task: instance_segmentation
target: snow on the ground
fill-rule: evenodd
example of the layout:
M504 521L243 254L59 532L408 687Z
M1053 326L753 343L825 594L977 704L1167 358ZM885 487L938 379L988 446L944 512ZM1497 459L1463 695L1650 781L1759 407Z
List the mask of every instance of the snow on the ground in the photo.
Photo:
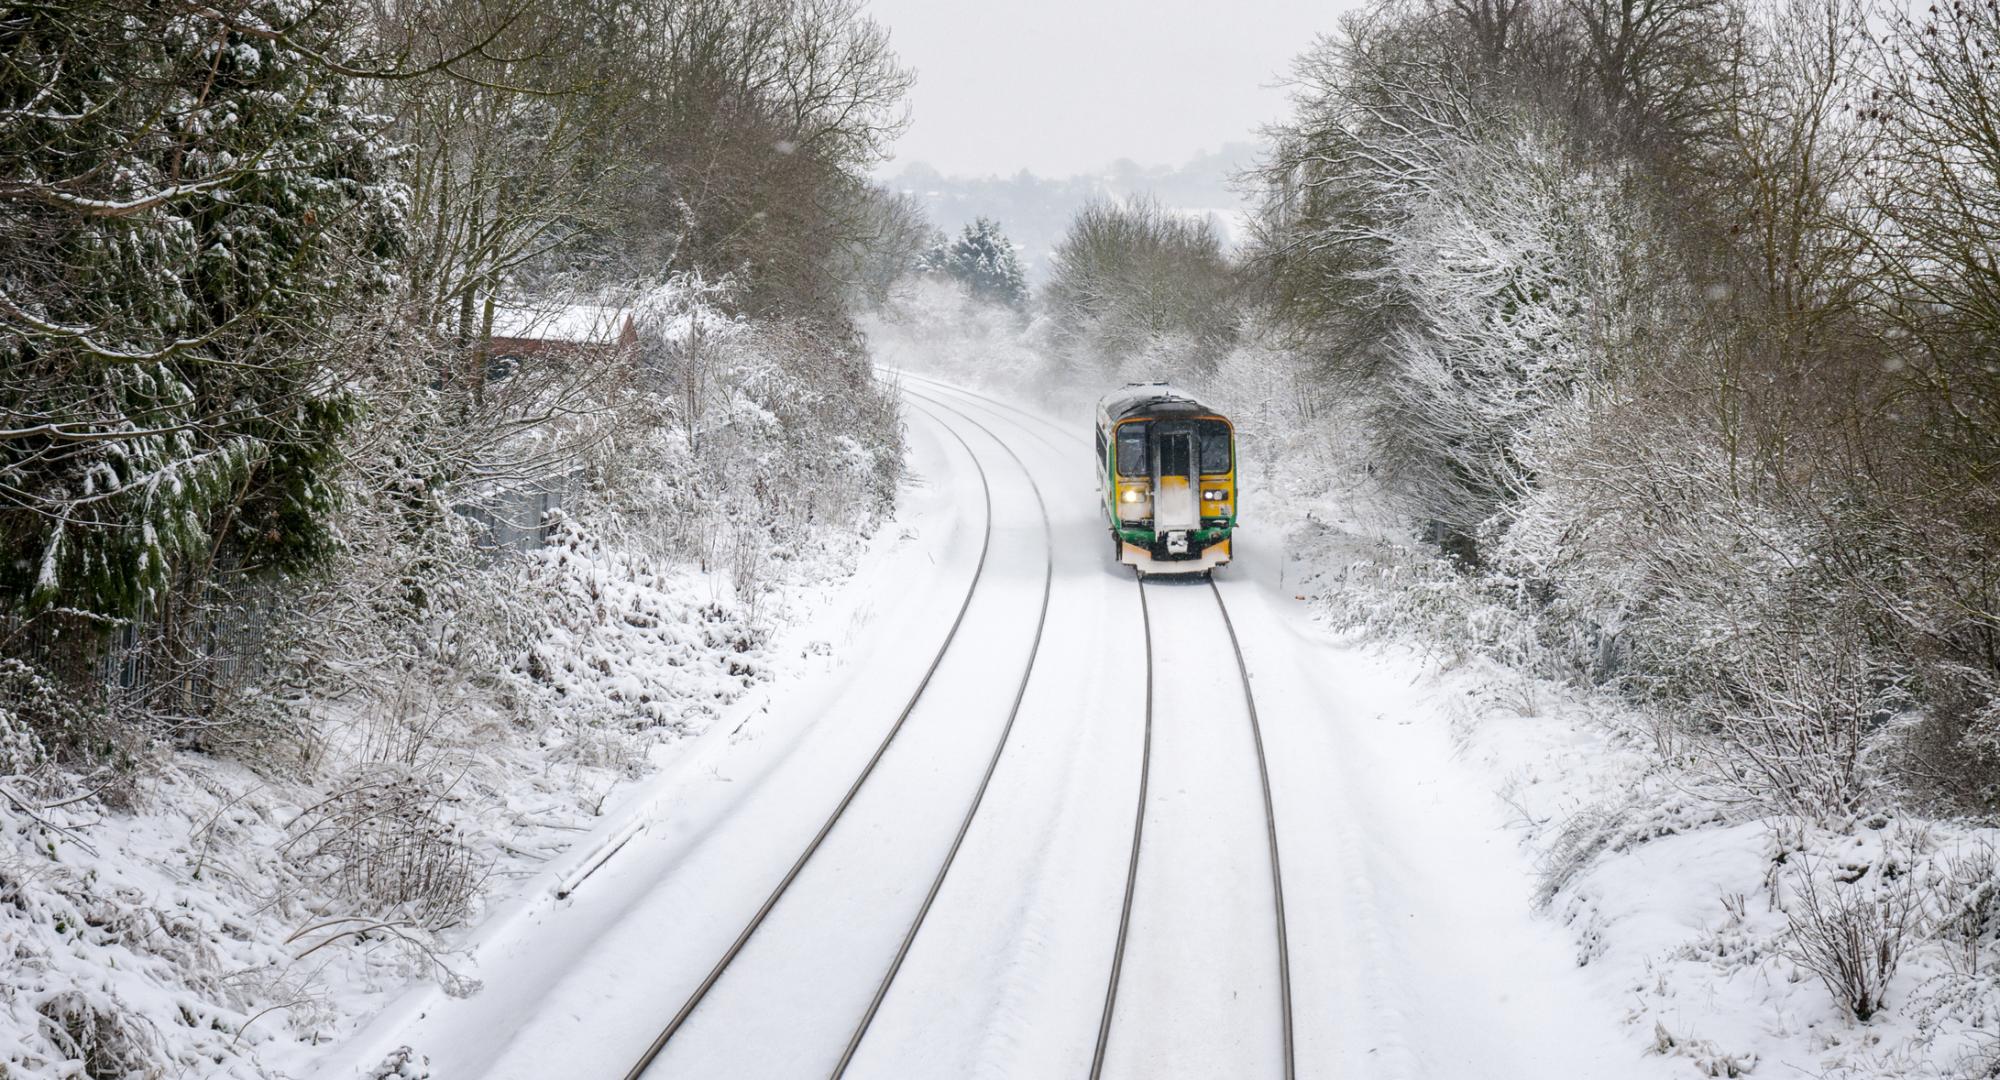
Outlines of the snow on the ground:
M746 719L775 685L825 665L842 634L808 618L840 607L837 579L855 564L850 544L817 549L765 603L767 619L746 618L724 580L616 547L571 524L520 567L519 590L546 600L542 633L514 666L470 686L410 681L393 718L328 701L313 751L329 779L310 784L281 763L260 769L193 752L164 754L134 785L48 808L42 791L0 793L0 1076L71 1075L152 1075L152 1063L173 1062L181 1076L299 1076L334 1044L351 1043L357 1021L418 984L445 998L484 993L472 947L521 900L581 874L611 846L627 838L691 736ZM363 918L349 900L364 882L354 874L394 874L439 911L466 904L466 925L435 927L420 903ZM370 849L383 821L413 826L414 845ZM896 542L879 534L870 550ZM381 1066L392 1046L364 1066Z
M106 1076L165 1053L189 1076L617 1076L725 947L838 799L927 665L965 590L984 521L971 454L986 466L995 495L997 596L968 609L969 650L940 669L939 706L912 713L910 737L772 925L661 1065L661 1076L793 1075L837 1056L913 912L1007 710L1045 558L1055 560L1048 638L987 800L852 1069L857 1076L1044 1076L1087 1066L1109 963L1137 786L1139 637L1136 589L1102 555L1082 396L1060 401L1040 419L913 377L912 474L900 512L861 550L824 556L853 575L843 586L794 583L768 623L746 621L709 576L659 566L571 527L528 568L565 599L527 659L466 701L408 703L457 718L400 768L359 775L339 794L191 754L174 756L115 812L101 800L45 808L35 792L0 792L0 1061L7 1076L54 1076L63 1057ZM1218 575L1254 678L1280 827L1300 1074L1414 1079L1979 1075L2000 1023L1991 945L2000 924L1991 831L1881 814L1839 830L1742 814L1672 770L1642 717L1410 631L1396 613L1429 603L1475 620L1367 508L1255 458L1246 444L1250 483L1237 563ZM1274 1054L1262 837L1253 800L1225 815L1217 799L1251 796L1240 745L1215 742L1244 719L1199 667L1220 646L1206 623L1175 645L1162 710L1129 963L1110 1042L1113 1073L1210 1076ZM485 874L464 924L433 934L395 920L351 921L327 851L379 807L451 830ZM1871 905L1922 896L1908 950L1873 1019L1853 1020L1801 960L1794 926L1812 881ZM1045 550L1022 474L979 424L1013 448L1044 491L1055 545ZM382 733L356 714L324 753L351 756ZM549 722L513 725L498 695L527 695ZM1208 591L1192 587L1161 604L1191 621Z

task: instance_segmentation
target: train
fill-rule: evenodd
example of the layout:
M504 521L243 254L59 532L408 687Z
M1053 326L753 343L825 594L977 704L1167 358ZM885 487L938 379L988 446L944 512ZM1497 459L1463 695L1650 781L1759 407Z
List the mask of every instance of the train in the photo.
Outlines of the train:
M1129 384L1104 396L1097 405L1095 446L1102 501L1116 562L1135 567L1140 574L1206 574L1230 562L1237 519L1237 459L1234 427L1226 417L1165 382Z

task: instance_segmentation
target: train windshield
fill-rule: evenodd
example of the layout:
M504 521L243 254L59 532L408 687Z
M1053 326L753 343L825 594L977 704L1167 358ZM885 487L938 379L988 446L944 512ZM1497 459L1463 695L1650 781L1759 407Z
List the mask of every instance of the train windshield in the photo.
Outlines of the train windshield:
M1129 477L1147 477L1150 473L1147 451L1147 425L1143 423L1127 423L1117 429L1117 443L1116 462L1119 475Z
M1187 477L1192 473L1192 441L1187 434L1164 435L1160 441L1160 475L1165 476Z
M1232 466L1230 429L1221 421L1207 420L1199 422L1197 429L1200 446L1201 473L1206 474L1217 474L1229 472Z

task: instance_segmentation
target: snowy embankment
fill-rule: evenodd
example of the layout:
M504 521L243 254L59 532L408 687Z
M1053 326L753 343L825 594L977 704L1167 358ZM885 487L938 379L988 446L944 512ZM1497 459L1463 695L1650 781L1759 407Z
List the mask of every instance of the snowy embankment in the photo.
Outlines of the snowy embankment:
M2000 899L1993 890L1997 831L1887 811L1829 824L1767 815L1720 789L1695 762L1698 747L1672 741L1671 728L1622 701L1538 677L1475 644L1507 637L1491 624L1514 618L1371 513L1365 496L1281 468L1247 511L1266 516L1288 538L1288 586L1327 626L1410 668L1446 718L1456 755L1478 772L1536 869L1532 902L1571 942L1575 963L1619 1001L1635 1042L1701 1076L1983 1077L2000 1032L2000 983L1994 978ZM1872 1015L1857 1020L1846 993L1856 982L1873 990Z
M511 665L470 686L410 684L389 713L353 709L338 700L319 705L314 780L302 769L258 769L203 753L167 753L131 785L68 804L43 805L32 791L6 790L0 835L0 1073L11 1076L142 1075L293 1076L416 979L450 996L480 987L466 951L496 914L572 884L636 831L692 736L713 733L758 707L758 690L823 660L829 639L783 629L826 607L866 549L840 537L797 556L754 620L737 603L725 572L706 573L615 547L571 524L516 568L509 588L516 599L536 601L538 633ZM387 890L408 899L389 911L368 904Z

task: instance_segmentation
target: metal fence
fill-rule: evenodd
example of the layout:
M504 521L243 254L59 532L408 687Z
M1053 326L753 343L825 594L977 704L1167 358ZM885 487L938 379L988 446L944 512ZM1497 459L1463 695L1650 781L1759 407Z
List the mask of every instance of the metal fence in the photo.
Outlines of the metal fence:
M477 543L489 548L524 552L534 550L548 543L551 525L551 512L564 509L580 490L583 475L578 470L555 477L506 482L493 485L474 499L458 505L458 512L479 526Z
M148 721L172 728L194 725L214 713L220 694L244 671L262 632L263 617L256 604L191 603L179 598L170 606L156 605L138 616L113 623L59 611L39 613L30 617L0 616L0 655L24 660L61 688L66 703L114 720Z

